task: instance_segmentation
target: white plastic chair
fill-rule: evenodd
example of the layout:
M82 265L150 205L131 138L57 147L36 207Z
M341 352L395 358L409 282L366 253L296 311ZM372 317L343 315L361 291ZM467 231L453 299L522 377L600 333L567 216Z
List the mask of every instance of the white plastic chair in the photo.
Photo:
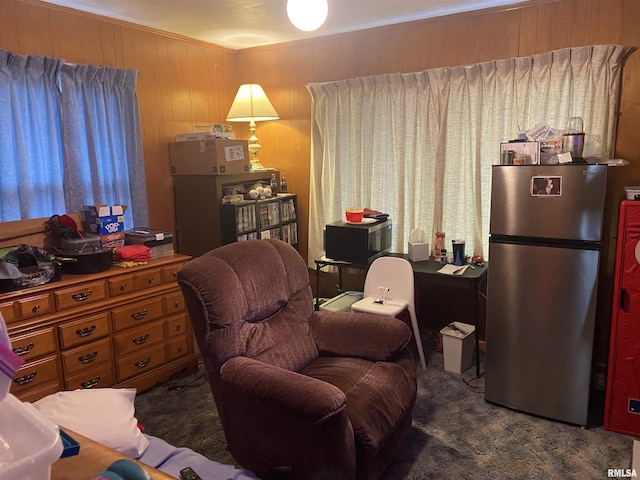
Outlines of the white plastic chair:
M371 265L365 277L364 292L364 298L351 305L351 312L358 312L374 313L396 317L406 309L409 311L421 365L426 371L426 363L415 311L414 288L414 274L410 262L401 257L383 256L376 259ZM386 306L375 302L379 295L379 287L385 287L389 289L386 295Z

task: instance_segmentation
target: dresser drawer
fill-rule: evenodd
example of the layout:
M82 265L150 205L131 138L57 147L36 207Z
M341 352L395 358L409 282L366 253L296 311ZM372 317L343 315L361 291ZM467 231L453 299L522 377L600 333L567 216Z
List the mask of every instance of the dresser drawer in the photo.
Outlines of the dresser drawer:
M55 393L59 391L63 388L57 380L52 382L43 383L34 388L32 388L20 393L19 399L24 402L34 402L47 396ZM11 393L15 395L15 391Z
M112 279L108 279L108 289L111 297L118 296L130 293L134 291L134 275L133 274L129 275L121 275Z
M75 374L98 363L107 362L112 358L111 342L109 338L105 338L64 352L63 351L62 356L63 369L66 376Z
M170 337L179 335L183 335L187 330L187 318L186 314L177 315L165 320L167 327L167 335Z
M50 294L46 292L46 294L30 297L21 298L17 301L20 319L24 320L52 312L54 309L52 298Z
M66 289L62 289L54 292L57 307L59 310L63 310L76 307L80 305L84 305L94 303L105 299L107 295L105 281L97 281L77 286L71 287Z
M150 345L164 340L163 326L162 322L154 322L137 328L133 328L114 336L114 348L117 356L132 352L137 350L138 351Z
M111 362L103 363L84 370L78 374L65 377L65 389L68 390L82 389L101 388L111 387L115 382L115 376L113 372L113 367Z
M0 314L3 318L6 324L11 323L20 319L18 315L15 308L15 303L17 302L11 301L0 303Z
M46 327L24 334L15 335L10 338L13 352L20 356L27 362L33 359L56 351L56 339L54 327Z
M52 355L24 364L16 373L13 379L11 389L11 393L18 396L30 389L47 382L58 383L60 378L57 357L56 355Z
M177 290L177 292L164 295L163 300L166 314L169 315L185 311L185 306L184 299L181 292Z
M134 274L133 283L134 281L134 288L136 291L141 290L162 284L161 269L157 268L158 269L150 269L138 274Z
M132 303L122 307L112 309L113 331L116 332L142 324L152 320L158 319L163 316L162 301L162 297L155 297L149 300Z
M119 382L136 375L143 373L163 364L165 361L165 345L161 343L146 349L126 355L117 360L117 378Z
M162 282L166 283L174 281L177 281L177 274L184 264L185 263L177 263L179 264L174 264L166 266L162 268Z
M61 348L65 349L109 335L109 312L104 312L100 314L74 321L66 322L58 326L60 338Z
M174 337L169 340L166 344L166 351L167 361L180 357L184 355L188 352L188 343L186 335L179 337Z

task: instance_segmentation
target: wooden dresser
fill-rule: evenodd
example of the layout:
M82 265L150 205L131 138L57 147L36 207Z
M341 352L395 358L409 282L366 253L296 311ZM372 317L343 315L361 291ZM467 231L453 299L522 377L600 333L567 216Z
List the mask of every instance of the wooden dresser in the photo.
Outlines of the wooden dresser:
M176 280L177 272L191 257L176 254L155 259L144 265L127 268L113 267L105 272L83 275L63 275L60 281L0 295L0 311L6 323L13 350L24 358L25 363L15 376L10 391L23 401L33 401L60 390L71 390L81 388L134 387L140 391L147 389L183 370L194 372L197 368L198 356L195 352L192 329L186 313L183 298Z

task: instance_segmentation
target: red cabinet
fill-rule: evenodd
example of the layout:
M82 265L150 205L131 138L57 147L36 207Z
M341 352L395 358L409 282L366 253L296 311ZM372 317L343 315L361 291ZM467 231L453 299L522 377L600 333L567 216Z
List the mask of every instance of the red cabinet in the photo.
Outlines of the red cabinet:
M622 201L620 207L614 286L614 295L604 419L604 429L634 436L640 436L640 224L640 201Z

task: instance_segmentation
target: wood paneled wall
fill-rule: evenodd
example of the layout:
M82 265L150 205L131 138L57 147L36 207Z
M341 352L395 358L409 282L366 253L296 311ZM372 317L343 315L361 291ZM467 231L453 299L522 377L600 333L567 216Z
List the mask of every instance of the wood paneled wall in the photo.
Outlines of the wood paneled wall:
M175 141L175 134L193 131L195 125L204 124L223 123L237 89L236 51L152 31L141 27L111 21L38 2L15 0L0 0L0 48L20 54L32 54L62 58L71 63L86 63L139 70L137 89L139 101L151 228L174 230L172 181L169 171L168 142ZM18 226L13 224L4 228L17 232ZM34 238L28 238L34 243L38 243Z
M235 51L73 12L26 0L0 0L0 48L24 54L54 55L75 62L110 65L140 70L138 88L142 121L151 226L172 229L173 216L167 144L175 134L191 130L198 122L223 123L239 83L261 83L281 118L277 121L257 123L262 163L286 173L291 191L299 194L301 252L306 256L309 203L311 100L305 84L393 72L413 72L435 67L460 65L516 56L523 56L571 46L612 43L640 47L640 2L636 0L568 0L534 1L508 8L498 8L299 42ZM637 140L640 122L640 53L635 52L627 60L624 71L616 156L631 161L626 184L637 185L640 180L640 151ZM238 138L247 138L248 127L235 123Z

